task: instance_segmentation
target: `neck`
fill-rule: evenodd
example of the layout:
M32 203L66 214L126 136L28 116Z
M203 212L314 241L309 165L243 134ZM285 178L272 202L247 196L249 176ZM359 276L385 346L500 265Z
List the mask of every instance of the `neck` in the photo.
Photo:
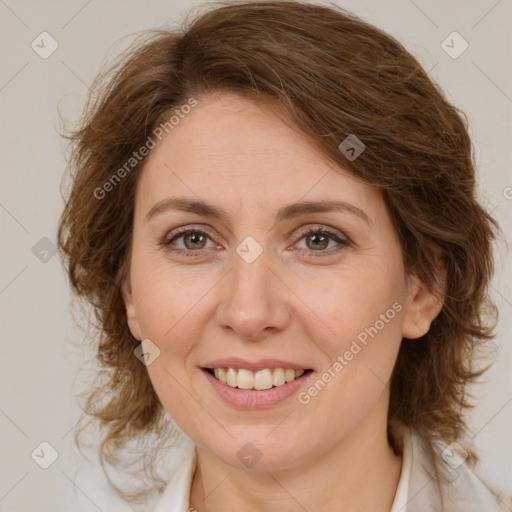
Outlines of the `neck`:
M197 465L192 484L190 496L190 506L200 512L225 512L227 502L230 510L237 510L265 512L269 511L294 512L309 510L325 511L329 510L348 511L371 510L375 512L390 512L400 475L401 465L401 456L395 454L388 444L386 422L381 421L376 429L375 418L359 425L326 453L314 459L305 459L303 464L287 470L270 472L238 469L224 463L209 452L197 447Z

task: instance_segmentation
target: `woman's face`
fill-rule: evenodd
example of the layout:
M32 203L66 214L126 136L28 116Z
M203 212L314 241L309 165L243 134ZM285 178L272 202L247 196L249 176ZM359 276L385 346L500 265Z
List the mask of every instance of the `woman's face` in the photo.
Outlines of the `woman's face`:
M241 97L227 94L200 98L197 106L152 150L137 184L130 276L122 287L131 331L149 354L147 370L161 402L174 421L199 447L230 465L269 471L294 467L327 453L336 445L385 428L391 374L402 337L415 338L424 334L440 307L416 279L405 275L399 243L380 192L326 161L308 139L274 116L272 110Z

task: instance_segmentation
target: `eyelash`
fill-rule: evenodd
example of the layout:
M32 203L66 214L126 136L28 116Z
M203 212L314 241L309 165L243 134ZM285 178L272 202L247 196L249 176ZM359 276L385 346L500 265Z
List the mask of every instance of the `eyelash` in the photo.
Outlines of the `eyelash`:
M342 238L337 233L326 228L311 228L301 234L299 239L294 243L296 243L309 235L325 235L334 240L340 245L335 248L328 250L320 250L318 254L313 254L318 251L304 249L300 249L298 251L312 253L313 258L331 256L352 245L348 238ZM193 228L184 228L174 233L171 238L166 237L159 244L168 250L182 255L186 257L197 257L204 249L199 249L195 251L185 249L176 249L171 247L172 242L179 238L191 233L203 235L210 239L211 239L210 235L204 230Z

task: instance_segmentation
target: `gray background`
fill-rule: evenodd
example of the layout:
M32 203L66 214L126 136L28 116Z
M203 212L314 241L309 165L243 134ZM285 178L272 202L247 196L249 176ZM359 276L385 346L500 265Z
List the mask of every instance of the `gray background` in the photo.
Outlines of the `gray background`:
M58 187L65 167L65 142L57 135L59 109L66 120L77 120L91 82L104 60L123 49L136 31L180 22L188 8L205 2L62 0L44 1L0 0L0 25L2 60L0 75L1 136L0 219L2 242L0 285L0 316L2 339L0 414L0 511L45 510L59 511L132 510L112 494L96 462L82 459L73 446L71 432L81 413L74 396L87 378L87 368L78 371L91 354L81 342L84 336L72 323L66 277L58 259L52 252L58 217L63 205ZM432 78L441 85L450 100L468 114L478 164L481 200L498 218L509 242L512 237L511 112L511 40L512 0L489 1L344 0L337 3L396 36L420 60ZM497 361L476 391L477 405L469 418L472 435L481 455L480 473L489 481L512 494L512 362L511 339L512 295L510 258L503 241L498 244L497 273L492 286L501 316L496 343ZM53 445L59 457L48 469L42 469L30 456L43 440ZM455 30L468 42L469 48L456 59L449 55L440 44ZM59 43L56 51L44 60L30 45L45 30ZM40 463L49 460L49 450L38 449ZM447 40L457 50L462 42Z

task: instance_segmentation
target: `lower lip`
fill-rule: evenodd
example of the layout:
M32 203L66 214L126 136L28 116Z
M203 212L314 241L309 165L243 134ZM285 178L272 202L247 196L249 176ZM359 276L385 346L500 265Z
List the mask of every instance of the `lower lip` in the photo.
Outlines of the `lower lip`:
M235 388L221 382L207 371L202 369L204 375L221 398L230 404L242 408L262 408L274 406L282 402L298 391L301 386L305 383L314 372L308 372L291 382L265 390L246 390Z

